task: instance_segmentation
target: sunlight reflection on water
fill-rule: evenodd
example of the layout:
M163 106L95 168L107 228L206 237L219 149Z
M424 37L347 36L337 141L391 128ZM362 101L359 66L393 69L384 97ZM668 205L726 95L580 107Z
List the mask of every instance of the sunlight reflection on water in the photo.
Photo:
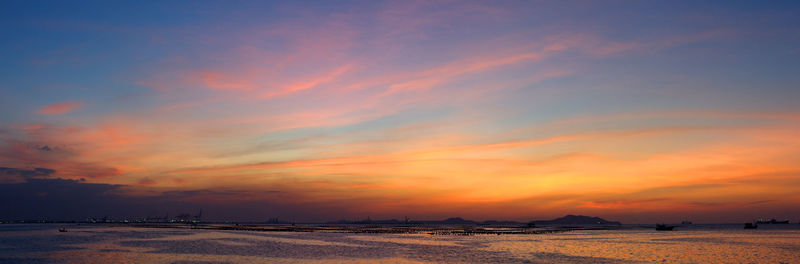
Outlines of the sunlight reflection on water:
M703 263L796 263L800 260L800 232L794 230L776 231L728 230L680 232L662 232L645 230L613 231L579 231L567 233L542 235L533 239L522 236L506 236L502 241L490 242L487 250L508 253L517 256L524 256L539 252L546 252L574 256L615 259L640 262Z
M635 263L639 262L694 263L800 263L800 230L749 230L733 229L662 232L646 230L603 230L531 235L434 236L425 234L359 234L315 232L306 233L167 229L119 227L70 227L70 232L59 233L56 226L42 227L30 224L30 228L16 226L12 228L0 227L0 263L330 263L464 263L495 262L529 263Z

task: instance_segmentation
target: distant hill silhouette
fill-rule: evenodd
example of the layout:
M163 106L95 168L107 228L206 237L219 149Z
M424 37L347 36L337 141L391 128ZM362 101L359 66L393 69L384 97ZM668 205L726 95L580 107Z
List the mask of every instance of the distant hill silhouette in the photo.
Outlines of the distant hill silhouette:
M460 217L455 217L453 218L449 218L442 221L427 221L427 223L436 224L450 224L469 225L474 225L478 223L478 222L473 221L469 220L466 220Z
M580 215L568 215L563 217L551 220L542 220L530 221L534 224L549 225L621 225L621 223L614 221L610 221L597 217L592 217Z

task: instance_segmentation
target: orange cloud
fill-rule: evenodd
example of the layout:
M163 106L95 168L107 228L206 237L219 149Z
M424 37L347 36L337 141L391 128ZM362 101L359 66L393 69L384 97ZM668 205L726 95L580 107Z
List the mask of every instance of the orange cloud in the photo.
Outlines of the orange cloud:
M468 156L478 153L484 154L493 151L502 151L511 149L537 146L565 142L594 139L635 136L653 134L691 131L699 128L662 128L654 129L600 133L592 133L554 136L549 138L514 140L501 142L429 148L419 148L408 151L377 155L349 156L320 159L297 160L278 162L268 162L228 166L213 168L196 168L174 171L174 173L197 173L260 169L296 167L348 167L367 166L379 164L396 164L426 162L446 163L450 161L456 162L461 161L488 161L492 163L499 162L509 165L520 166L520 162L507 161L502 159L466 158L459 158L463 156Z
M37 113L45 115L60 115L68 113L73 111L83 106L83 104L79 102L73 101L63 101L65 102L60 102L48 105L36 111Z

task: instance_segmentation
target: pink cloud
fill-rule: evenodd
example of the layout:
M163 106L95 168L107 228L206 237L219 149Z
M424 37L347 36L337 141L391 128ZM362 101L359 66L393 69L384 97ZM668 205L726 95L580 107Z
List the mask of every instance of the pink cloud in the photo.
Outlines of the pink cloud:
M31 125L23 126L22 129L28 131L36 131L41 129L46 128L46 125L42 124L33 124Z
M250 90L255 88L255 86L247 80L242 80L245 78L231 78L231 77L218 72L200 72L199 76L204 84L208 87L213 89L224 90Z
M83 106L83 104L79 102L73 101L64 101L48 105L36 111L38 114L49 115L60 115L68 113L73 111Z
M313 76L307 79L304 79L288 85L282 90L277 92L267 93L261 96L263 98L271 98L283 95L305 90L310 89L319 85L330 82L334 80L340 76L346 73L353 65L344 65L333 70L327 73L320 76Z

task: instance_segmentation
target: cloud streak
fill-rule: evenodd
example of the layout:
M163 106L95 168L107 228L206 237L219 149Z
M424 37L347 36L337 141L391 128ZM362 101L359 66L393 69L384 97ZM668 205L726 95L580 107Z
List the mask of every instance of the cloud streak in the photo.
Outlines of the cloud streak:
M51 104L41 108L35 112L44 115L61 115L69 113L74 111L83 106L83 104L79 102L73 101L65 101Z

